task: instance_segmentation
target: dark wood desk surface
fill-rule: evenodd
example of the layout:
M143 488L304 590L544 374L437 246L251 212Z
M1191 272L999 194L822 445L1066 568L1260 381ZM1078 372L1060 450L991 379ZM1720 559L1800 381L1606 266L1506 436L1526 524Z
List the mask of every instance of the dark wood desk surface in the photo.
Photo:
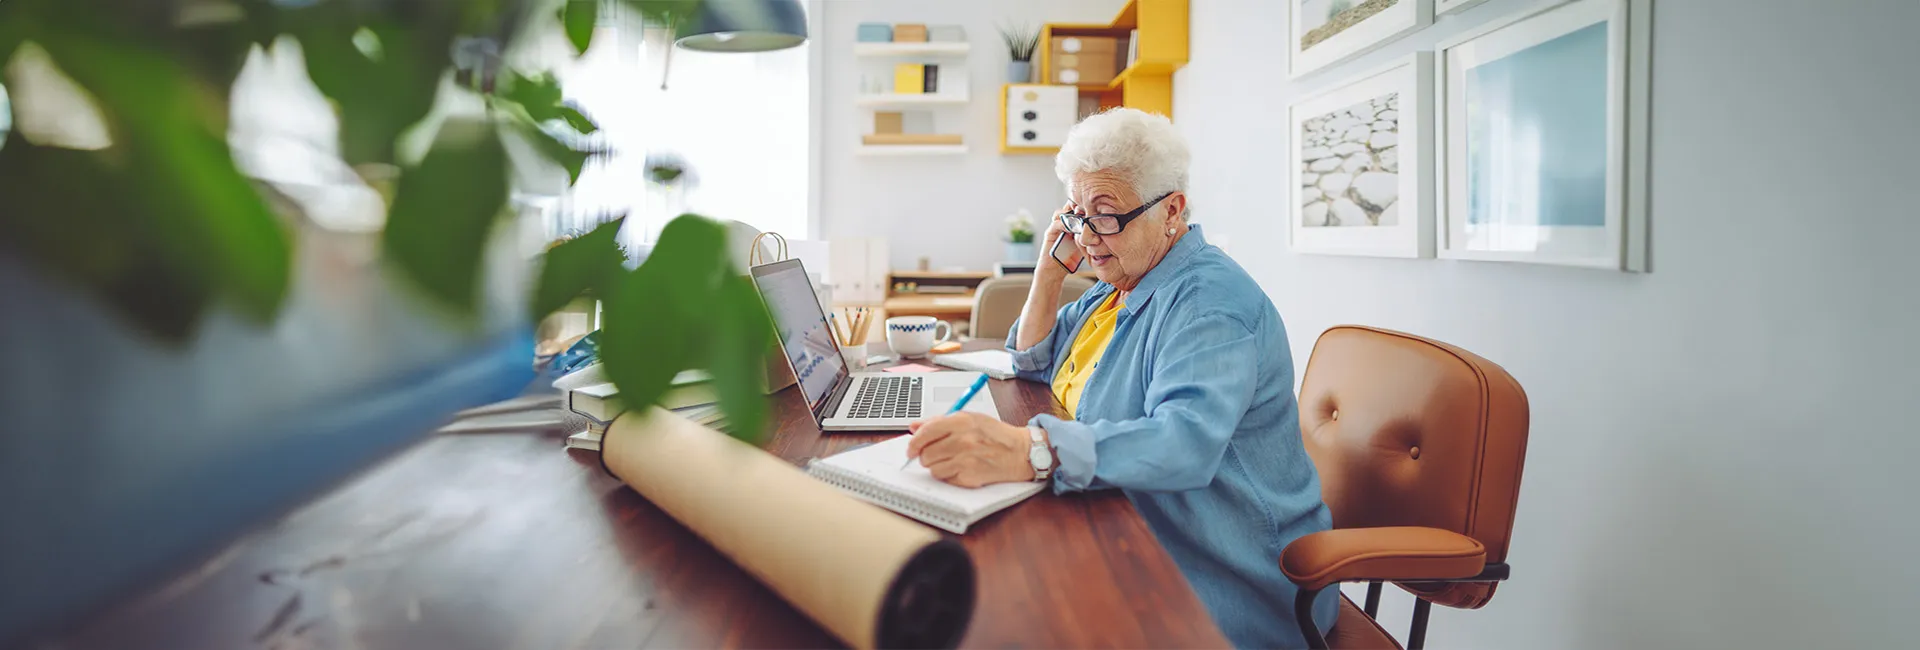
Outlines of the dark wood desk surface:
M825 647L840 643L650 502L600 470L595 454L561 450L560 434L441 434L366 472L148 594L103 612L64 638L61 645L82 648L586 648ZM992 516L960 538L975 558L980 595L964 647L1227 647L1224 640L1170 559L1123 495L1109 492L1058 496L1046 493ZM777 395L778 432L766 448L789 461L822 455L883 436L820 434L794 390ZM994 381L989 388L1003 418L1017 422L1057 408L1045 387L1028 382Z

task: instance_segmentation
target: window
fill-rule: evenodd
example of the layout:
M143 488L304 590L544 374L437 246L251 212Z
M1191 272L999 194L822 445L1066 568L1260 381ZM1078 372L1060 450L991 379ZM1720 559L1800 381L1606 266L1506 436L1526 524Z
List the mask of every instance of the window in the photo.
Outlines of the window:
M809 193L809 45L765 53L704 53L670 47L665 33L602 24L588 53L558 70L567 96L602 127L596 139L616 153L590 162L560 206L558 220L576 222L566 229L590 227L604 214L629 214L623 240L631 246L651 242L670 219L685 211L723 220L735 220L796 239L807 237ZM691 171L691 185L686 191L670 191L647 182L648 158L669 155L683 159Z

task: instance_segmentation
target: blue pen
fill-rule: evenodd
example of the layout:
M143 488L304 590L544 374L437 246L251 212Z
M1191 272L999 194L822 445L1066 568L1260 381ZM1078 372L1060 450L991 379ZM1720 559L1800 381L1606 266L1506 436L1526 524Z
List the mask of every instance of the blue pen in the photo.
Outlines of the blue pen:
M989 378L986 374L982 373L954 405L949 410L945 415L951 415L960 412L981 389L986 385ZM914 459L908 458L907 462L903 464L902 469L909 467Z
M986 385L989 377L983 372L946 414L951 415L960 412L979 391Z

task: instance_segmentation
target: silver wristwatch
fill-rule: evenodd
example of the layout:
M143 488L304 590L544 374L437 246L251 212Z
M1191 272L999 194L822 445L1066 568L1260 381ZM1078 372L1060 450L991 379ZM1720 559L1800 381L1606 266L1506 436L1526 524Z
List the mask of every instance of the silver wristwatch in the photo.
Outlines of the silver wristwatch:
M1053 468L1053 454L1047 443L1047 437L1043 429L1036 425L1029 425L1031 444L1029 460L1034 472L1033 482L1044 482L1049 479Z

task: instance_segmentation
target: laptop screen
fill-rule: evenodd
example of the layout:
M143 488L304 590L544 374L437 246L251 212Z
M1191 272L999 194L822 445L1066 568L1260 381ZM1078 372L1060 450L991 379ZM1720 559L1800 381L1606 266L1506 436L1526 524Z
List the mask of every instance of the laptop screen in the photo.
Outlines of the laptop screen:
M827 398L837 383L849 375L844 359L840 356L834 335L806 273L798 259L754 267L752 275L774 321L776 334L810 408L817 410L822 401Z

